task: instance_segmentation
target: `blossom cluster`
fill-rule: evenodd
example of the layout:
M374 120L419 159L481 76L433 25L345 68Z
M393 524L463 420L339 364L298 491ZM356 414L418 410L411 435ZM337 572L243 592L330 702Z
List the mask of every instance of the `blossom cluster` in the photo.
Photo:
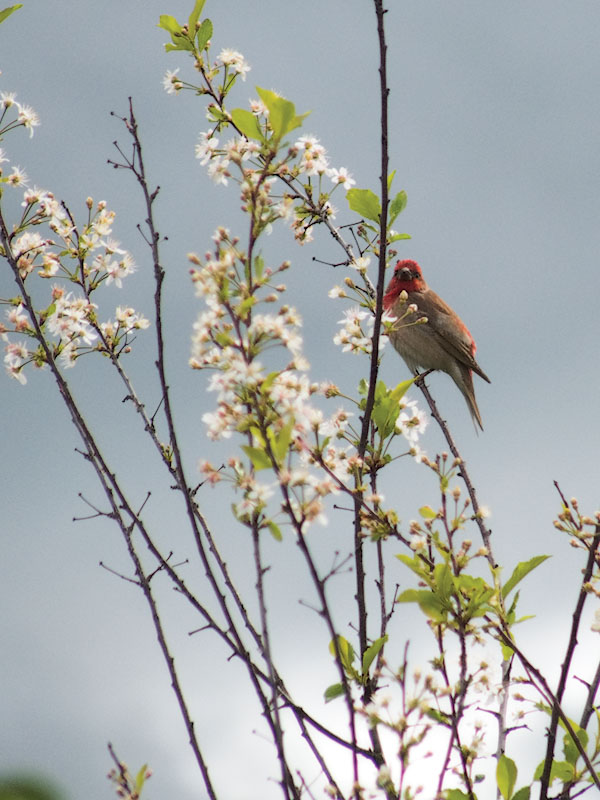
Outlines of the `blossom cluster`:
M307 191L303 180L329 178L335 187L342 186L347 190L356 183L346 168L330 168L325 149L315 136L300 136L272 167L273 177L262 179L260 184L265 196L263 200L263 216L269 219L268 225L277 218L288 220L298 242L302 244L312 241L313 227L320 217L335 219L336 211L329 199L329 195L320 189L318 204L313 203L311 190L306 198L298 203L298 193L292 190L299 185L304 185L303 194ZM195 156L207 169L209 177L217 184L227 185L229 179L235 179L240 185L243 211L248 208L248 194L255 190L260 166L256 160L262 151L259 143L242 136L235 136L221 145L214 128L200 133ZM268 114L262 103L255 101L256 115L262 115L263 126L267 125ZM284 186L281 194L274 194L276 176L283 180ZM233 172L234 167L238 168L239 175Z
M22 104L16 100L16 94L11 92L0 92L0 136L11 130L18 127L24 127L29 133L32 138L34 132L34 128L40 124L38 115L30 106ZM17 114L11 119L6 120L7 115L10 115L10 109Z
M225 88L229 88L227 85L231 78L240 76L244 82L251 68L241 53L232 49L223 48L212 66L207 69L203 58L198 59L197 66L204 71L205 75L217 75L223 67L224 79L223 84ZM194 86L184 81L178 77L180 69L166 71L163 80L163 87L168 94L177 94L185 89L190 89L196 92L202 91L201 87Z
M224 109L223 101L232 84L230 77L240 76L245 80L249 67L241 53L227 49L221 52L210 69L206 67L203 56L197 59L196 66L202 74L204 83L202 87L195 87L182 81L177 70L167 72L162 84L168 93L175 94L188 87L198 93L208 93L213 99L220 97L220 101L209 105L207 115L214 127L200 133L195 155L216 184L226 185L232 177L242 186L242 202L246 207L247 199L244 195L260 167L259 157L268 157L270 174L282 180L282 192L278 197L272 196L269 202L273 219L283 218L288 220L298 241L304 243L312 240L312 229L315 223L326 218L335 218L335 210L321 184L322 178L330 178L334 188L342 185L347 191L355 182L347 169L330 167L324 146L313 136L301 136L280 153L268 152L265 143L271 128L268 109L262 99L251 99L250 109L256 120L256 130L264 132L263 138L244 135L235 125L231 114ZM231 126L236 134L225 143L220 143L217 132ZM313 194L312 180L317 180L319 192L317 199ZM218 92L214 85L215 79L222 74L222 84Z
M352 473L353 446L338 446L335 442L344 435L351 414L340 408L328 418L315 403L316 396L332 395L331 387L311 383L306 375L308 364L302 352L301 319L294 308L282 303L273 313L256 308L261 301L271 306L279 302L285 286L271 286L275 275L288 268L287 262L274 271L267 269L247 281L246 256L223 227L215 235L215 251L203 261L192 255L192 279L206 307L195 322L190 363L193 369L214 369L208 389L216 394L216 408L202 416L211 439L230 438L235 432L244 435L251 442L249 454L252 467L259 469L269 465L276 472L277 482L268 485L257 479L252 468L235 459L231 461L228 474L204 462L201 468L212 484L229 477L242 492L244 499L235 507L239 518L245 520L258 513L265 525L272 519L263 511L275 485L283 487L287 513L303 526L323 517L323 498L339 489ZM315 453L321 443L328 471L318 468ZM258 291L267 286L270 291L260 301Z
M37 312L20 297L8 301L7 322L0 322L0 336L6 342L4 362L7 373L22 384L26 384L25 365L30 364L41 369L51 358L57 358L64 367L72 367L80 355L95 350L117 354L128 350L132 332L149 327L149 322L132 308L118 306L115 320L99 323L97 313L98 306L89 299L92 294L102 284L122 287L122 280L134 272L136 267L131 255L110 238L115 213L107 209L104 200L98 203L93 214L93 199L87 198L88 222L79 230L71 216L50 192L35 188L25 188L22 206L23 210L18 230L24 231L11 240L6 257L14 266L24 287L34 274L41 278L62 280L80 291L68 291L65 286L57 283L52 286L49 306L45 310ZM25 334L27 339L15 342L10 340L9 334ZM46 226L50 234L46 237L30 227Z
M342 328L334 337L333 342L342 347L343 352L371 354L374 328L374 316L372 312L358 306L354 306L345 310L343 318L337 322ZM379 345L380 351L384 348L387 340L386 323L392 323L395 318L386 311L382 318L383 322Z

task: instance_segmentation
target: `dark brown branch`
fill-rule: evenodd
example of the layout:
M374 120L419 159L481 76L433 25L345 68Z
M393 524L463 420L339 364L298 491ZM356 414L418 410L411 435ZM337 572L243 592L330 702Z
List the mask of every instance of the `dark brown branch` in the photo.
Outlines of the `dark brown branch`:
M548 729L546 755L541 780L540 800L547 800L550 783L550 778L556 743L556 738L561 706L573 657L578 641L578 633L584 606L588 595L585 587L592 577L600 544L600 526L596 526L594 537L588 546L588 558L583 574L577 602L572 617L572 621L569 638L556 692L556 698L552 708L551 722ZM557 483L554 483L566 508L568 505ZM593 702L593 696L588 693L586 707ZM587 725L589 718L584 716ZM598 675L600 671L600 665L596 674Z

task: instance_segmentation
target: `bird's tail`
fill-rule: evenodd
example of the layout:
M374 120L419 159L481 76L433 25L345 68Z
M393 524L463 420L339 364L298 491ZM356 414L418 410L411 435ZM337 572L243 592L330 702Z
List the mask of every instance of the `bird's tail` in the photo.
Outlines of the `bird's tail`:
M477 425L483 432L483 427L480 413L477 404L474 391L472 375L472 371L467 368L462 368L460 374L460 379L455 378L455 382L465 398L468 407L477 432Z

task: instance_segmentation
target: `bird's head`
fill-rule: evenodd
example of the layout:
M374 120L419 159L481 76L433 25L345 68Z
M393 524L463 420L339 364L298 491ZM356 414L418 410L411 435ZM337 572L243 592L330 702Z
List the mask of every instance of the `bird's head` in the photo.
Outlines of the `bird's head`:
M384 299L384 304L386 308L395 301L402 291L409 293L424 291L427 287L422 275L421 269L419 265L415 260L400 260L395 264L393 275L388 285Z

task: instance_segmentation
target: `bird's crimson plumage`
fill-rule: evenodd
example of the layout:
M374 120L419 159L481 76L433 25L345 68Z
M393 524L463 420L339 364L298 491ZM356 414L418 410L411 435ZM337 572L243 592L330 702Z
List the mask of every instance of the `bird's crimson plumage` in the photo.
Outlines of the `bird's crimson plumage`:
M425 370L441 370L450 375L464 396L474 421L483 430L480 413L475 398L472 376L473 371L489 383L489 379L475 360L476 345L469 331L457 314L436 294L428 286L423 278L420 266L414 260L402 260L397 263L383 299L384 309L398 318L395 328L390 333L391 342L413 373L417 375L419 367ZM408 304L416 304L417 310L405 316ZM403 290L407 293L407 302L400 302L399 297ZM413 324L422 317L428 318L426 323Z

